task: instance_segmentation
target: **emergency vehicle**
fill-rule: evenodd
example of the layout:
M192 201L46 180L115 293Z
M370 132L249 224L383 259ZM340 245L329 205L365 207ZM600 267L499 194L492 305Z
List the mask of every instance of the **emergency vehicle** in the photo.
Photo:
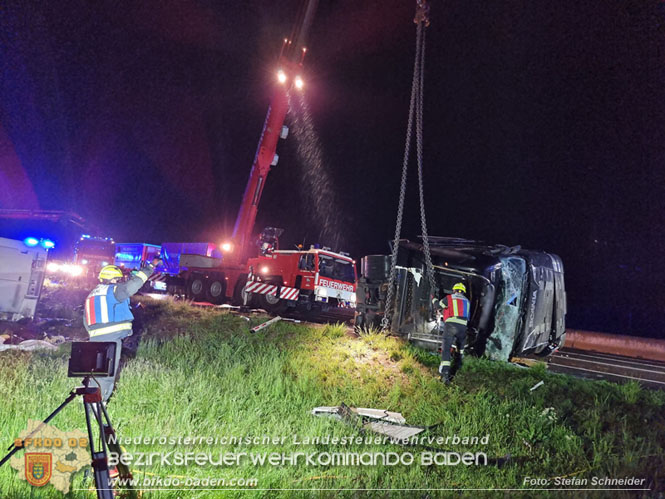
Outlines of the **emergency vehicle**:
M137 270L143 266L147 262L151 262L154 258L159 257L162 246L144 243L116 243L115 247L114 264L121 268L133 270Z
M218 245L203 243L163 243L164 266L158 268L165 276L154 278L155 282L165 281L166 289L172 293L183 294L190 299L219 303L230 301L239 304L255 304L275 313L302 306L305 310L327 312L337 308L343 317L355 305L355 263L347 254L332 251L328 248L312 248L308 250L288 251L278 249L282 229L267 227L257 236L253 233L258 208L269 171L278 163L277 142L288 137L288 129L284 124L288 108L289 92L303 91L304 83L302 76L303 63L306 52L305 42L317 4L316 0L303 1L292 35L284 40L276 68L273 92L254 160L231 238ZM198 245L194 252L185 253L187 245ZM211 247L220 251L219 255L211 251Z

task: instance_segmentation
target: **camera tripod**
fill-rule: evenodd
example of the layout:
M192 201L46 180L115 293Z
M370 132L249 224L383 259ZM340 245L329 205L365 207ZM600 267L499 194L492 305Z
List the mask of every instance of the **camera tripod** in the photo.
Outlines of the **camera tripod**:
M86 376L83 381L83 385L73 389L65 400L29 435L23 439L21 446L12 445L8 448L10 452L0 460L0 467L6 462L17 452L23 448L25 440L29 439L51 420L65 407L78 396L82 396L85 413L95 483L98 499L114 499L113 485L110 480L110 476L108 464L108 449L121 456L121 449L115 438L110 438L116 435L103 402L100 387L90 387L90 376ZM130 470L125 464L117 463L118 478L125 479L131 478ZM98 426L98 433L101 444L98 449L94 446L93 425ZM127 490L131 495L131 488Z

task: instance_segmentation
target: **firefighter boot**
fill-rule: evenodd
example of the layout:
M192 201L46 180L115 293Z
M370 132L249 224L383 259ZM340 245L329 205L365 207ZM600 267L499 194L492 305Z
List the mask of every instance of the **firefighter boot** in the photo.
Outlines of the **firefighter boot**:
M463 351L454 344L452 352L452 359L450 372L450 376L451 380L462 367L463 359Z
M450 382L450 372L451 362L449 361L441 361L438 371L441 379L445 384L449 384Z

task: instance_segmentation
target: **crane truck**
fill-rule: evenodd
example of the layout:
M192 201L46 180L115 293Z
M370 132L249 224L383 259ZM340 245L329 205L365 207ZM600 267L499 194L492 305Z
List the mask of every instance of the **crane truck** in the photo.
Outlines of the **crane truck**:
M275 76L273 93L231 238L219 245L204 243L162 243L164 264L160 269L164 276L155 281L172 293L183 294L190 299L221 303L225 301L255 305L274 313L282 313L290 308L304 309L315 314L319 311L324 313L348 311L349 319L354 315L356 275L355 261L347 254L313 246L307 250L279 250L279 239L283 229L268 227L257 238L253 232L258 208L270 169L277 164L278 158L276 152L278 140L287 138L288 129L284 124L289 105L289 92L303 90L304 82L301 74L306 51L305 41L319 0L305 0L302 5L291 36L284 39Z

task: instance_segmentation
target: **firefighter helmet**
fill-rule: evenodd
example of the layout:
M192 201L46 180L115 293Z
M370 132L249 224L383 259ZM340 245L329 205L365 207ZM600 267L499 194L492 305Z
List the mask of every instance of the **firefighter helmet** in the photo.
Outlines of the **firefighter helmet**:
M466 293L467 292L466 287L463 283L459 282L452 287L453 291L457 291L462 293Z
M112 265L107 265L100 270L99 277L99 281L111 280L117 278L122 278L124 275L119 267Z

